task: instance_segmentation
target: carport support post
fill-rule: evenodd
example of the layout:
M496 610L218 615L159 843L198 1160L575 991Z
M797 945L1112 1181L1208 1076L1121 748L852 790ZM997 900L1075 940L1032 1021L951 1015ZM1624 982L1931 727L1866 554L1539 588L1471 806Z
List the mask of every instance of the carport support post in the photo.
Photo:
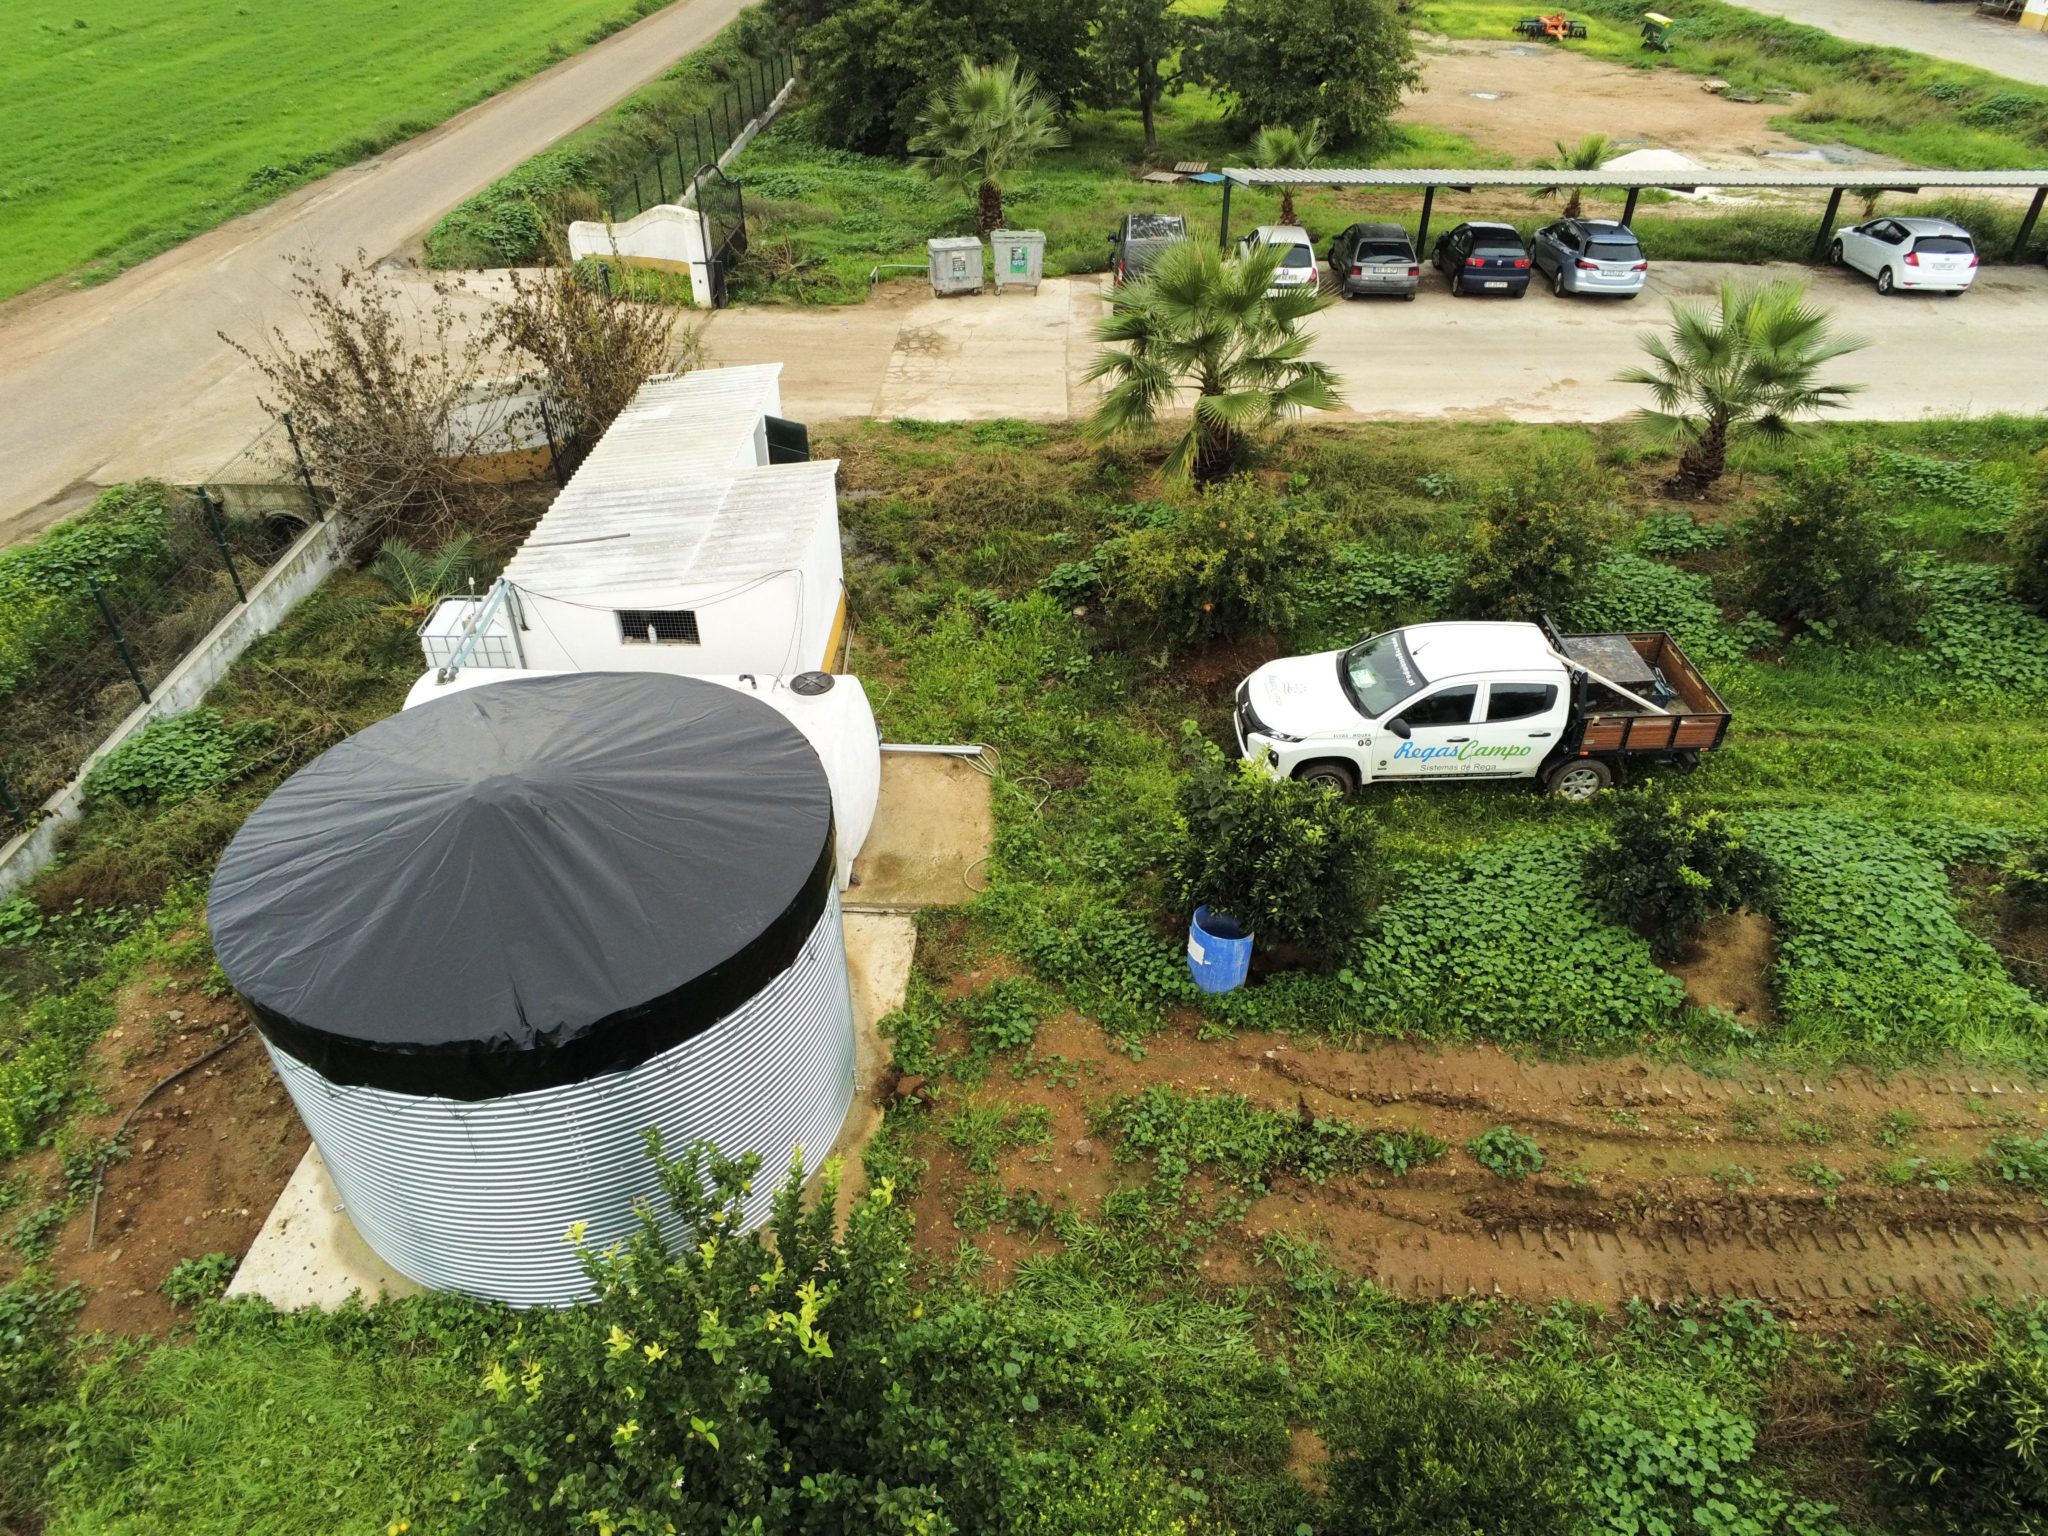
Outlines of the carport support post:
M1628 191L1621 223L1625 226L1632 226L1633 217L1636 210L1641 188L1632 186Z
M2027 243L2043 210L2044 201L2048 201L2048 187L2037 189L2021 225L2011 253L2011 259L2017 261L2023 259Z
M1219 231L1219 249L1227 250L1228 246L1232 189L1233 184L1227 175L1224 180L1221 217Z
M1429 259L1427 240L1436 187L1432 185L1425 188L1416 244L1418 262L1425 262Z
M1838 185L1831 193L1827 208L1813 244L1810 257L1812 263L1818 264L1825 260L1829 241L1843 195L1844 189Z

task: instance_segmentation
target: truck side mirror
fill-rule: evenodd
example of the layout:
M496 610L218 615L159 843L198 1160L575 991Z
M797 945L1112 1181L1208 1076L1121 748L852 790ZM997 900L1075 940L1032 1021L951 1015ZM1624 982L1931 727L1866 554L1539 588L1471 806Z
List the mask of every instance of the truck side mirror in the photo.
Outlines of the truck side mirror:
M1405 740L1410 739L1412 734L1410 726L1405 720L1397 716L1386 721L1383 728L1396 737Z

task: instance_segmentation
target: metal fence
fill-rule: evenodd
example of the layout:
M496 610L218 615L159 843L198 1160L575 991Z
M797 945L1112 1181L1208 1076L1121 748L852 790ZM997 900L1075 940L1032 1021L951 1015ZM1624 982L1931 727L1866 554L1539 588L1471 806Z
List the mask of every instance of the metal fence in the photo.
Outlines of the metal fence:
M682 199L702 166L717 164L738 141L750 123L762 116L795 76L795 55L786 52L752 62L703 109L662 126L669 142L659 146L646 162L607 193L606 212L613 224L634 217L646 209Z
M29 823L44 800L69 781L92 751L222 619L246 600L248 588L269 568L307 517L319 516L296 486L276 487L271 506L298 508L296 516L277 516L251 507L245 487L172 490L167 499L163 546L140 570L103 581L87 578L80 605L84 620L76 637L0 698L0 833Z

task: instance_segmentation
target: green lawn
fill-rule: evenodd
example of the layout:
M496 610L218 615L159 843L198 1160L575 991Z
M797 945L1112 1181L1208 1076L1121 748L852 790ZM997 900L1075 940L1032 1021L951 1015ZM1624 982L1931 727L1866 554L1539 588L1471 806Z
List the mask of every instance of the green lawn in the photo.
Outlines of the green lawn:
M218 0L123 0L91 7L53 0L10 0L0 78L0 196L8 237L0 252L0 298L76 270L102 278L297 185L417 133L657 8L663 0L306 0L230 5Z

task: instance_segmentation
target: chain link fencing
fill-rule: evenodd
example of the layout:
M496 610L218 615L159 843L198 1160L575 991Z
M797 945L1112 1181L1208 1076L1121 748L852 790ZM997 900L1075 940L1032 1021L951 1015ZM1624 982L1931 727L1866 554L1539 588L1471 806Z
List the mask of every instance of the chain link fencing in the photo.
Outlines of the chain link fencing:
M288 435L281 425L268 431L203 487L142 485L103 496L90 512L8 557L16 564L16 581L36 595L0 620L0 836L31 824L44 801L71 780L92 752L224 618L247 601L249 591L302 533L322 519L323 509L309 482L295 474Z

